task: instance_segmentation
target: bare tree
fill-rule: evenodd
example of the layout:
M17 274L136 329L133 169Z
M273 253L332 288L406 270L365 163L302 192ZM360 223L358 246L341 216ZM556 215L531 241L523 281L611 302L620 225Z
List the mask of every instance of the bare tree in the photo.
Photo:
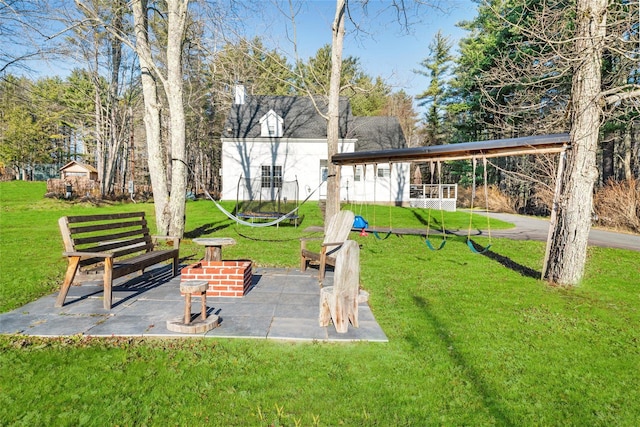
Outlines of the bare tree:
M486 49L492 53L493 64L477 77L488 127L501 136L518 136L522 134L547 133L570 130L570 148L562 160L554 207L543 275L550 282L566 285L578 285L584 273L588 240L591 224L594 187L598 179L597 155L599 137L603 122L616 110L637 111L640 86L637 82L638 65L638 5L604 0L577 0L572 2L548 0L540 2L525 1L514 6L497 2L482 3L485 20L491 14L501 36L487 39L495 43ZM607 55L615 55L615 67L608 67L607 79L603 79L603 60ZM567 13L567 5L573 6L573 13Z
M339 125L339 101L342 59L342 54L345 32L345 20L349 11L349 5L356 1L336 0L336 9L332 27L331 73L330 77L329 98L327 113L328 118L327 133L328 159L338 153ZM329 160L328 169L327 194L325 215L329 218L340 210L340 168L334 165ZM410 9L404 0L393 0L389 5L390 10L395 11L395 18L406 30L410 25ZM370 0L359 0L362 7L366 10ZM416 0L413 4L416 8L424 3Z
M104 25L109 32L120 39L136 52L140 63L145 109L144 118L147 141L148 161L153 189L158 234L184 235L187 176L185 119L183 97L183 45L187 20L188 0L167 0L166 11L159 11L151 7L147 0L134 0L129 3L133 12L135 43L121 30L104 22L95 11L79 0L75 3L97 23ZM160 12L166 21L166 49L153 48L148 15ZM164 90L169 112L169 137L170 151L169 166L165 160L165 153L161 136L161 107L159 90ZM155 34L156 38L164 38L159 34ZM170 190L167 177L170 177Z
M596 155L601 117L601 107L598 102L601 95L601 64L606 33L607 11L607 0L578 0L576 6L575 50L580 56L574 67L571 102L571 128L570 137L572 148L567 152L566 169L563 173L556 202L557 216L548 245L545 262L546 270L542 273L549 281L569 285L577 285L582 278L586 261L588 237L591 225L593 198L593 188L598 176L598 170L596 164Z
M144 123L147 143L148 163L154 198L154 205L158 234L169 234L170 215L168 208L169 192L165 160L165 151L162 144L161 131L161 107L158 94L160 82L153 61L149 34L148 5L145 1L134 1L131 6L133 11L135 40L136 40L135 49L139 59L144 103Z
M340 83L342 60L342 54L345 31L346 0L337 0L335 16L333 21L332 28L331 72L330 76L329 99L327 113L328 118L327 131L327 146L329 159L338 152L339 128L339 105ZM328 161L327 197L325 214L327 218L330 218L340 210L340 168ZM328 226L329 222L324 223Z
M29 63L33 60L40 60L54 51L53 40L60 34L50 28L49 14L51 11L49 2L41 0L0 0L0 43L2 47L0 51L0 73L4 73L14 68L29 70Z
M185 120L183 97L183 77L182 58L184 37L187 19L188 0L168 0L166 14L167 26L165 58L166 62L166 75L154 60L149 35L148 13L153 13L146 0L132 1L136 40L135 48L140 60L145 107L145 128L147 132L147 144L149 155L149 167L154 193L157 226L160 233L183 237L185 225L185 207L187 183L186 143ZM165 165L162 141L160 134L160 114L158 103L158 93L159 86L163 88L166 96L169 112L169 138L171 150L170 165ZM166 181L167 170L170 170L171 188L169 192Z
M83 10L84 16L76 18L77 22L72 28L72 36L68 37L67 53L78 55L89 71L94 88L94 122L92 138L88 138L86 146L94 153L102 195L114 193L118 170L123 168L123 150L127 139L129 119L127 100L121 98L121 80L123 56L123 48L121 39L111 33L123 34L125 7L123 0L105 3L98 0L92 0L89 15ZM91 17L97 14L103 24L98 25ZM104 31L105 26L112 28L112 32ZM69 22L73 22L74 18L67 18ZM87 144L93 138L94 144Z

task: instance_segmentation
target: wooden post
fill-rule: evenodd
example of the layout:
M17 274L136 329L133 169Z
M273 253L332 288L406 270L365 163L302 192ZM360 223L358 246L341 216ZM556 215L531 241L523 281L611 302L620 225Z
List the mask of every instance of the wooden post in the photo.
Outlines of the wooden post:
M206 289L205 291L201 293L200 298L201 296L201 317L202 321L205 321L207 317L206 295Z
M104 277L103 281L104 285L104 296L103 307L108 310L110 310L112 305L112 276L113 258L107 257L104 262Z
M186 325L190 324L191 320L191 294L192 293L188 292L185 295L185 301L184 320L184 324Z
M557 219L557 215L559 199L561 189L563 174L566 158L567 145L565 144L559 156L554 195L550 217L549 227L543 266L541 274L541 279L544 280L549 260L551 246L551 242Z

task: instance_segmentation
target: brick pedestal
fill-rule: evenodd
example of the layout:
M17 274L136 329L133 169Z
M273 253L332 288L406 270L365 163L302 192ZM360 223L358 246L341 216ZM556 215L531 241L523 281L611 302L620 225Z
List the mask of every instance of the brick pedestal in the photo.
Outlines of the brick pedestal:
M234 261L227 260L223 261L202 261L188 266L181 271L181 281L194 280L205 280L209 283L206 293L207 297L243 297L250 288L252 281L252 265L251 261Z

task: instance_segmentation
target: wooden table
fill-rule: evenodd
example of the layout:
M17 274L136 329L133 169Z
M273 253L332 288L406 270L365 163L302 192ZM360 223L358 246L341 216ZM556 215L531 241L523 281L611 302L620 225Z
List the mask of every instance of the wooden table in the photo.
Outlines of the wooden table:
M193 242L200 245L205 246L205 254L204 261L222 261L222 246L228 246L235 245L236 241L232 238L197 238L192 240Z

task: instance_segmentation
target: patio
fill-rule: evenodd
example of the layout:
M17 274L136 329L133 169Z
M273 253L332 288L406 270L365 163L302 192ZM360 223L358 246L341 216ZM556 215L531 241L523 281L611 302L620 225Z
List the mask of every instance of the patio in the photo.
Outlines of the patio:
M90 283L71 287L65 305L60 308L53 308L57 293L48 295L10 312L0 314L0 334L21 334L39 336L65 336L81 334L95 336L187 337L251 338L304 341L363 341L388 342L387 338L375 319L367 303L359 303L359 328L350 327L346 334L338 334L332 325L321 328L318 324L320 289L315 270L304 272L292 268L282 269L254 267L252 287L243 298L207 297L207 314L219 316L219 326L205 333L197 334L183 334L169 331L166 327L166 322L180 317L184 310L184 299L179 292L180 276L170 277L170 268L162 267L134 277L125 277L115 281L113 291L113 308L109 311L102 308L103 288L97 283ZM328 287L332 284L333 273L328 271L325 283ZM196 298L192 311L198 312L199 300Z

